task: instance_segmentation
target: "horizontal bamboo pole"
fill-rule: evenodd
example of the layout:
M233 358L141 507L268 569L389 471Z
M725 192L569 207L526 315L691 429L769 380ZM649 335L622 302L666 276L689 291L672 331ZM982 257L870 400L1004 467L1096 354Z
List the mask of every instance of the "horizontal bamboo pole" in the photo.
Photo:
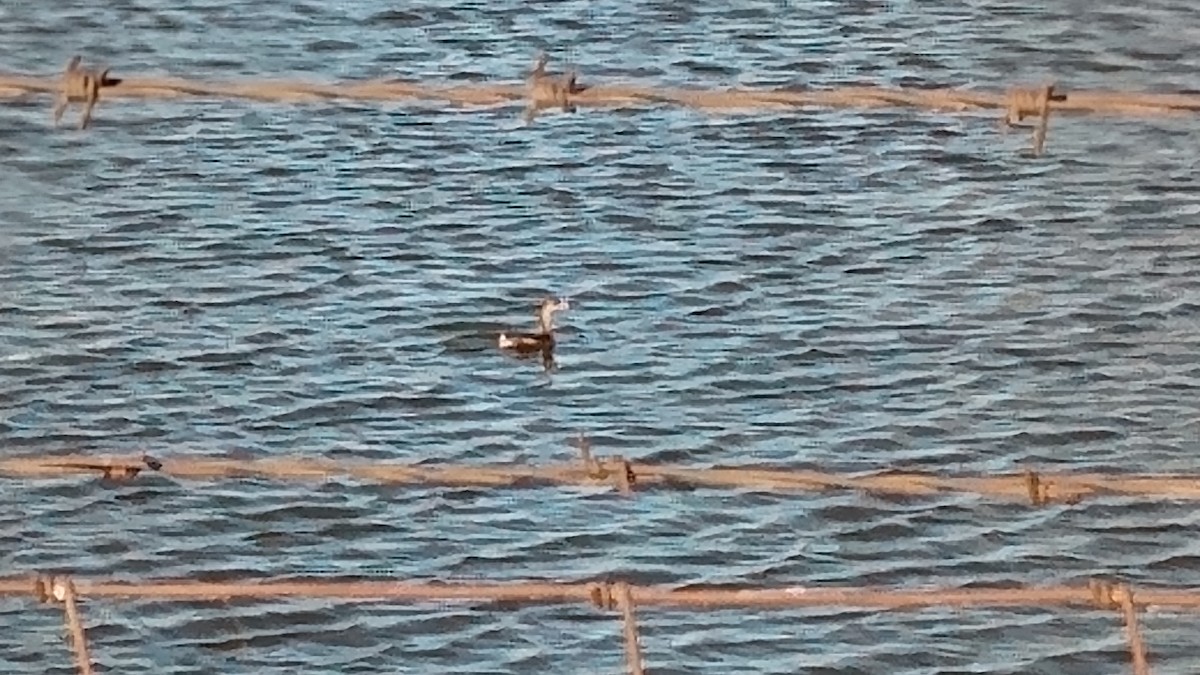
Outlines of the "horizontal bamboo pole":
M0 597L30 595L43 602L64 601L80 674L87 675L92 671L75 599L77 594L97 598L197 602L239 599L323 598L368 601L444 602L448 601L558 604L584 602L603 610L617 610L622 614L627 666L632 675L644 673L634 605L702 609L733 608L778 609L808 607L871 608L885 610L912 610L937 607L1006 607L1059 606L1117 612L1123 617L1135 675L1149 675L1149 667L1137 617L1139 609L1150 606L1200 611L1200 590L1170 589L1139 591L1136 600L1128 585L1093 578L1087 585L1014 588L926 588L922 589L807 587L741 589L723 588L676 588L665 586L633 586L623 581L591 583L519 582L424 582L379 580L363 581L330 579L298 581L258 580L211 582L191 580L105 581L38 575L0 577Z
M1028 501L1038 506L1050 503L1073 503L1096 496L1119 496L1158 500L1200 500L1200 476L1179 474L1117 475L1090 473L1011 473L951 476L908 472L890 472L870 474L842 474L805 470L754 468L703 468L628 462L620 458L593 458L585 450L585 461L576 464L520 465L419 465L388 462L345 461L289 456L260 459L238 459L186 456L156 458L132 455L77 455L12 457L0 459L0 477L29 479L91 474L117 480L134 478L144 471L156 471L175 478L189 480L251 478L297 481L354 480L373 483L493 487L525 487L535 485L615 486L620 489L700 487L778 492L856 490L884 494L918 496L945 493L972 493L1000 499Z
M539 604L590 603L610 609L620 609L621 584L599 583L513 582L422 582L391 580L220 581L210 582L181 579L161 579L141 581L109 581L71 577L78 597L129 600L184 601L224 601L238 599L324 598L369 601L453 601ZM678 607L695 609L841 607L906 610L940 607L1015 607L1038 606L1089 607L1119 611L1124 600L1116 586L1092 585L1009 588L934 588L904 589L877 587L677 588L663 585L627 586L630 600L638 606ZM1200 612L1200 589L1138 589L1136 605ZM34 595L40 576L0 576L0 596Z
M676 88L622 83L588 83L587 89L570 95L573 105L597 107L636 107L654 104L670 104L702 109L756 109L807 106L838 107L914 107L961 111L1010 107L1012 92L988 92L955 88L911 89L865 86L852 86L823 89ZM347 100L404 102L433 101L453 104L490 106L522 103L527 95L524 83L488 83L455 85L384 79L332 82L274 79L247 79L240 81L210 81L172 77L123 76L117 68L113 73L121 82L103 88L102 98L169 98L190 97L287 102L305 102L342 99ZM1129 116L1200 113L1200 95L1105 91L1069 91L1065 100L1052 102L1054 112L1101 113ZM61 88L60 75L45 77L0 72L0 98L18 98L36 94L53 94Z

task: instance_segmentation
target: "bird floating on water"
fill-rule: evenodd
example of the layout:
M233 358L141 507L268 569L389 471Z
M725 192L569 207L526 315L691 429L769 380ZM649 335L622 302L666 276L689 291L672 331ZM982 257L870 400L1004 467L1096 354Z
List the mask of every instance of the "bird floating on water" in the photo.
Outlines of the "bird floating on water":
M511 350L518 353L549 352L555 345L553 318L555 312L568 310L570 306L568 299L545 298L539 304L537 312L537 330L532 333L515 333L511 335L501 332L498 336L498 347L503 350Z

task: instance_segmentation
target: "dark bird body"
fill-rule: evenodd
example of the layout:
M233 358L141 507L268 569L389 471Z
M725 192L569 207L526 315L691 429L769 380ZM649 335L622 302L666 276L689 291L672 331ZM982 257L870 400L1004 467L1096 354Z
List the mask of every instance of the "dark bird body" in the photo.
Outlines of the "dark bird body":
M555 312L569 309L569 304L567 300L556 300L552 298L546 298L539 305L537 315L537 331L530 333L518 333L514 334L500 333L498 337L498 344L499 348L525 354L553 350L555 339L553 331L553 316Z

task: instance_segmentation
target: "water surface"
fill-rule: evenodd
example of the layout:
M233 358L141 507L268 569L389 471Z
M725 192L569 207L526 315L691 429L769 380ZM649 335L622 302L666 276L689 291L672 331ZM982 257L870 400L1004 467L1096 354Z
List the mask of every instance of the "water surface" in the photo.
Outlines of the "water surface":
M1045 157L1027 158L1028 134L997 132L997 115L908 110L801 110L717 115L676 108L548 114L523 127L519 109L187 100L105 101L91 131L49 130L48 98L0 106L0 434L4 453L129 452L323 456L435 462L552 462L573 456L568 440L583 431L600 453L693 465L769 465L839 470L1013 471L1029 465L1065 470L1197 472L1200 197L1192 118L1055 117ZM598 489L479 490L256 481L180 482L153 475L117 489L84 480L6 481L0 493L0 574L59 570L115 578L313 575L582 580L617 576L641 583L940 586L1079 582L1091 574L1118 574L1138 583L1196 586L1199 555L1192 505L1111 499L1037 510L958 494L918 499L846 494L771 495L740 491L643 492L631 501ZM957 85L992 89L1054 77L1068 89L1194 90L1200 18L1190 4L825 2L320 4L216 0L187 7L150 1L0 5L0 68L55 73L75 50L125 73L221 78L281 76L516 81L537 47L579 66L585 78L710 86ZM498 607L311 602L187 604L86 602L84 611L101 673L428 673L620 672L619 622L589 607ZM1116 616L1072 611L682 612L641 609L645 656L654 673L1127 673L1129 663ZM0 671L72 673L56 610L24 600L0 600ZM554 373L493 350L494 332L528 324L540 296L570 295ZM1195 671L1196 618L1152 612L1143 625L1158 673Z

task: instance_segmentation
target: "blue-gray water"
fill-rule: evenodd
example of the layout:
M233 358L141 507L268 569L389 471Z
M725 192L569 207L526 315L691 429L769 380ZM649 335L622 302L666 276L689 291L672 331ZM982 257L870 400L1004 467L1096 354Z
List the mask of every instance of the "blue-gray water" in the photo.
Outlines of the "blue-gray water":
M52 130L46 96L0 104L0 436L3 453L108 452L294 454L414 461L541 463L573 456L567 440L582 430L602 453L693 465L783 465L839 470L1012 471L1028 464L1064 470L1197 471L1200 373L1200 197L1193 118L1055 117L1045 158L1027 158L1028 133L998 134L995 114L813 109L720 115L675 108L548 114L523 127L517 108L110 99L98 107L92 131ZM153 475L116 489L83 480L3 481L0 491L0 575L49 569L123 578L323 574L496 579L624 577L642 583L742 582L776 586L1072 583L1103 572L1150 584L1197 585L1200 560L1195 505L1108 499L1041 510L962 495L900 499L846 493L771 495L731 491L645 492L628 501L601 489L476 490L234 480L180 483ZM1198 88L1200 17L1191 2L1067 2L459 3L143 2L3 3L0 7L0 69L53 74L76 50L125 74L517 81L536 47L580 66L585 78L716 86L961 85L992 89L1054 77L1066 88L1173 91ZM586 607L501 608L316 602L196 604L86 602L93 655L103 673L617 673L623 668L618 620ZM1127 673L1129 660L1115 615L1076 611L682 612L641 610L645 658L654 673ZM57 609L13 599L0 601L0 673L72 673ZM532 304L547 292L571 296L553 374L494 350L495 331L532 322ZM1196 673L1197 617L1151 612L1144 625L1156 673Z

